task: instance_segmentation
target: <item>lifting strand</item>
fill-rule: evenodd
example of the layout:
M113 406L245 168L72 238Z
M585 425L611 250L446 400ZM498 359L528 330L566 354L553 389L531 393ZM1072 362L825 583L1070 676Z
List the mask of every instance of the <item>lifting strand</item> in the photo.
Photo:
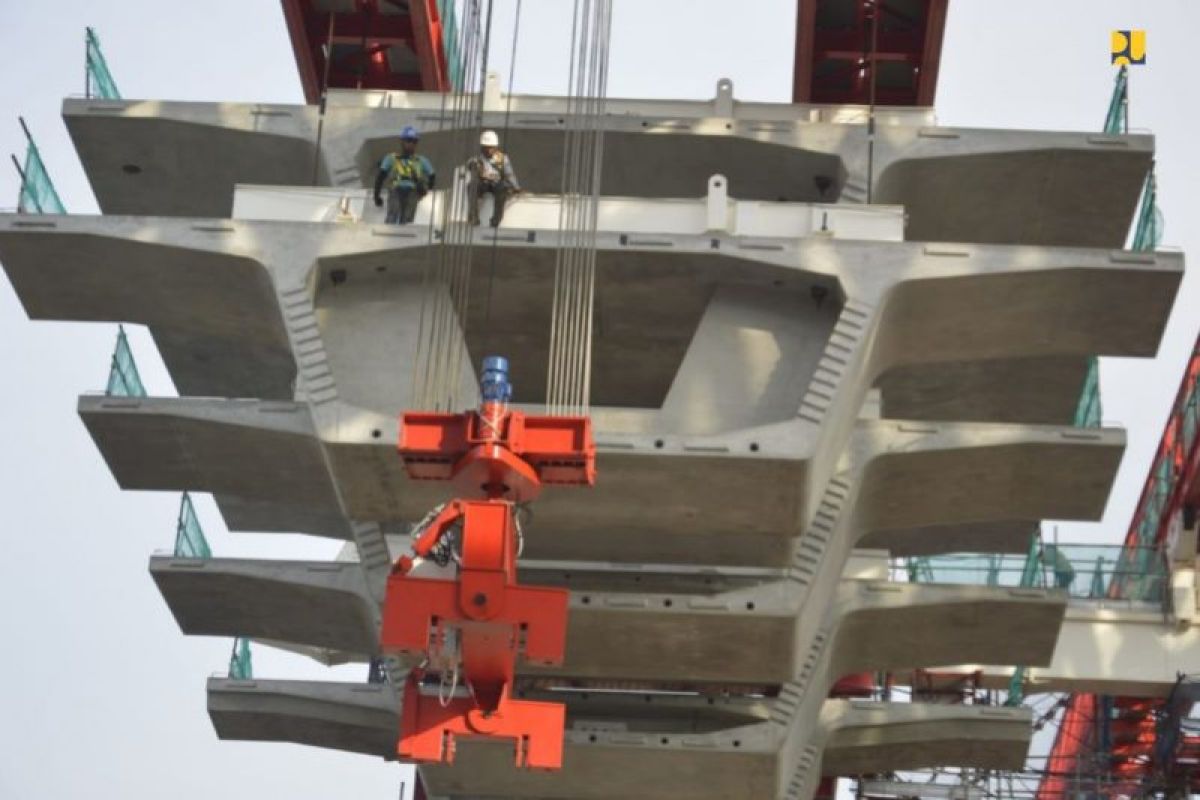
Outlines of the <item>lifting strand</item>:
M603 158L603 134L600 121L605 109L611 12L611 0L576 0L573 18L559 228L559 242L556 254L546 395L547 413L562 415L586 415L590 400L591 355L594 323L596 240L599 195Z

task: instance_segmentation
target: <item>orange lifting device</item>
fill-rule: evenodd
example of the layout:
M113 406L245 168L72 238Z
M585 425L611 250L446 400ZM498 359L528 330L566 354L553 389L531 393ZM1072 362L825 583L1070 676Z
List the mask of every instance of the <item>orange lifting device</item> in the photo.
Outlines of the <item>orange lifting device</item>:
M546 665L561 665L564 656L568 599L567 590L518 585L516 570L521 534L516 505L534 500L544 484L593 485L595 480L594 444L588 417L533 416L507 409L511 393L505 358L491 357L484 360L480 409L459 414L406 411L401 417L399 449L410 479L450 481L459 497L443 505L418 532L411 554L398 558L387 583L381 640L384 653L426 657L423 666L411 672L403 692L398 755L419 762L452 762L457 737L507 738L515 740L517 766L551 770L561 768L565 710L561 704L518 700L511 697L516 660ZM448 696L422 691L423 677L437 673L454 675ZM424 576L431 561L451 575ZM460 673L465 692L456 690Z

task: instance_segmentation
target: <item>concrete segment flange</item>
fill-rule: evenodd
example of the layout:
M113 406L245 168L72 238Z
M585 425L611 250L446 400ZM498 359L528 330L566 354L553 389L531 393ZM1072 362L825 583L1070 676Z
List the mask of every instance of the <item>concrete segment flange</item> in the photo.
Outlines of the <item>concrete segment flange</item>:
M728 733L757 725L753 705L715 698L611 698L576 693L560 696L568 704L568 730L564 763L580 791L558 795L555 775L513 771L510 748L470 740L459 745L456 768L424 767L421 772L428 789L438 796L473 797L505 796L606 798L625 796L662 800L777 796L773 756L753 750L752 733L736 747L716 748L691 730L723 726ZM822 757L826 774L845 774L869 759L874 769L898 770L956 762L991 769L1017 768L1023 760L1031 733L1029 710L972 706L908 705L826 700L816 726L825 745ZM213 678L208 683L209 713L220 739L286 741L392 759L397 735L398 712L378 686L296 681L240 681ZM632 731L616 732L610 718L624 719ZM658 732L643 734L636 729L654 725Z
M327 518L343 507L350 518L379 521L400 528L445 498L445 485L408 481L388 436L362 435L361 443L331 442L318 436L304 405L167 398L124 399L82 396L80 414L121 487L129 489L231 492ZM832 530L846 497L822 496L806 516L800 512L808 467L798 447L789 461L770 451L779 443L739 457L674 452L645 443L641 451L599 449L598 465L611 476L594 490L549 492L540 500L526 536L528 558L780 567L789 564L803 573L811 568L801 537L807 515L812 523ZM922 548L944 552L961 550L953 525L965 525L978 543L980 529L989 531L1008 550L1022 548L1036 519L1097 518L1102 511L1125 442L1121 431L964 423L941 425L862 420L851 435L839 474L839 486L862 485L863 501L851 503L854 540L871 532L876 543L888 547L890 532L922 527L939 535ZM346 539L345 530L309 530Z
M910 216L910 239L1120 247L1152 159L1153 137L931 127L927 110L882 115L873 146L874 176L868 173L867 121L833 122L811 106L736 103L728 96L725 102L607 101L624 112L605 114L604 193L609 195L684 197L700 195L709 174L722 173L728 176L734 195L746 199L804 201L881 202L907 206ZM413 92L379 98L381 105L331 104L325 117L319 155L316 148L317 108L291 105L65 100L63 115L102 209L107 213L228 217L235 183L311 186L315 167L317 184L357 188L370 185L380 156L393 148L400 128L412 123L426 131L421 147L447 175L457 157L448 149L455 134L440 116L441 95ZM563 98L512 98L524 111L509 115L501 101L484 113L482 125L511 127L505 146L518 166L524 187L535 192L559 192L565 110Z

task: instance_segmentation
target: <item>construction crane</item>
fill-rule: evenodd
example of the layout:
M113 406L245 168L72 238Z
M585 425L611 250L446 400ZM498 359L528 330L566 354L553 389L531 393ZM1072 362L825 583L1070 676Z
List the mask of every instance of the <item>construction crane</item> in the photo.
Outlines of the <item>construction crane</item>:
M565 648L568 596L566 589L519 586L516 573L522 535L517 506L532 502L545 484L589 486L595 482L595 448L587 416L535 416L508 409L512 392L506 359L492 356L483 360L480 409L459 414L408 412L402 415L399 448L410 480L449 480L460 497L444 503L415 528L412 552L399 557L387 584L381 639L384 654L419 660L403 689L398 756L423 763L453 762L455 737L477 737L514 740L517 767L554 770L561 767L566 708L560 704L513 699L512 690L517 660L544 665L561 665Z

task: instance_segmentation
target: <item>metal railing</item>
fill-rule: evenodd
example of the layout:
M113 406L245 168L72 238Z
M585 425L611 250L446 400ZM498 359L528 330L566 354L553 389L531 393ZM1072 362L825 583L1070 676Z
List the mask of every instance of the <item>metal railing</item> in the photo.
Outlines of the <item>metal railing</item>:
M119 325L117 338L110 364L110 371L105 391L107 396L134 397L146 397L147 393L141 378L122 326Z
M1149 602L1163 602L1168 595L1169 569L1163 553L1157 547L1127 548L1120 545L1050 544L1035 536L1027 554L956 554L906 559L894 568L894 576L918 583L1063 589L1074 599L1119 599Z

